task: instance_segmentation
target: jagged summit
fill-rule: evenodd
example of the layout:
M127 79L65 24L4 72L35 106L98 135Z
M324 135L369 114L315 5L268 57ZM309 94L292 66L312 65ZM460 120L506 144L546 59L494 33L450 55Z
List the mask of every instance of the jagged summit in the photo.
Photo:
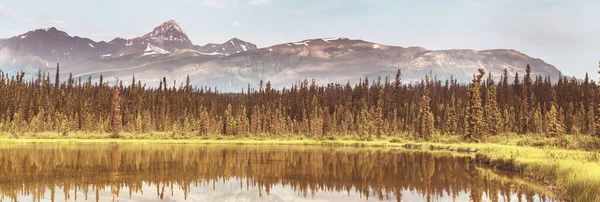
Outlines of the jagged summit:
M46 28L33 30L23 34L14 37L26 38L29 35L34 35L43 36L41 35L48 36L52 35L63 36L69 36L67 33L61 30L59 30L55 27L50 27Z
M150 39L148 38L161 39L167 41L189 41L188 37L182 28L173 20L169 20L154 28L152 32L150 32L143 36L141 37L143 38Z

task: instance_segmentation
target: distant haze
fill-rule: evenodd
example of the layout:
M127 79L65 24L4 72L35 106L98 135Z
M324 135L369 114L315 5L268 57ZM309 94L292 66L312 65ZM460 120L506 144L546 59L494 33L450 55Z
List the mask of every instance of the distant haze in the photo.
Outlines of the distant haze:
M600 1L592 0L565 1L561 0L460 0L438 1L429 0L419 1L389 0L374 1L360 0L307 0L303 1L281 0L184 0L144 1L140 0L120 1L109 0L100 1L63 0L59 1L24 0L0 2L0 38L6 38L42 27L54 26L73 35L89 37L94 40L111 40L116 37L133 37L145 34L152 28L168 19L176 19L194 44L203 44L211 42L222 42L235 37L250 41L261 47L318 37L347 37L406 47L419 46L429 49L515 49L554 65L565 74L581 78L589 71L591 78L598 78L596 73L600 54Z

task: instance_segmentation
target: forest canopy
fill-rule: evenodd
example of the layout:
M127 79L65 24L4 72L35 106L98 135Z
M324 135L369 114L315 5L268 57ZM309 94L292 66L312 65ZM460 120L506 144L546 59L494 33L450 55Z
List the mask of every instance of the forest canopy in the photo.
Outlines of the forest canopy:
M558 81L551 81L550 77L533 76L529 64L525 75L510 75L506 69L502 75L493 75L484 71L474 72L472 83L459 83L456 79L440 80L427 74L419 83L402 83L400 69L394 77L376 78L362 78L356 85L333 83L321 85L305 80L287 88L279 89L271 88L270 82L262 83L258 89L247 88L238 93L224 93L204 87L192 87L190 79L178 85L163 78L158 87L150 88L134 77L128 86L123 85L121 81L107 81L101 75L98 82L92 82L91 76L86 79L68 77L65 82L61 81L58 67L54 80L49 79L52 75L39 73L33 80L25 80L24 72L10 77L0 70L0 132L11 133L15 138L27 133L56 132L66 135L72 132L113 133L113 137L119 137L119 132L144 133L159 131L190 137L218 134L226 136L271 135L285 134L319 139L351 136L361 140L369 140L406 134L416 138L427 140L434 134L445 135L461 135L466 141L481 142L488 136L511 132L522 134L535 133L553 137L569 134L584 134L600 136L600 105L598 85L587 77L583 80L561 76Z

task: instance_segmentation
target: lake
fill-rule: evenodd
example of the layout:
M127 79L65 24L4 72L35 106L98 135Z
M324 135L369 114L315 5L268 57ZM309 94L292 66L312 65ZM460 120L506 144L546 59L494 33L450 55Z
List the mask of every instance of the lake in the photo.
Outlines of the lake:
M52 143L36 144L14 144L0 145L0 200L5 201L476 201L553 201L544 187L518 177L499 173L478 166L471 161L471 157L444 152L413 151L402 149L302 146L229 145L159 144L124 143L82 143L72 144Z

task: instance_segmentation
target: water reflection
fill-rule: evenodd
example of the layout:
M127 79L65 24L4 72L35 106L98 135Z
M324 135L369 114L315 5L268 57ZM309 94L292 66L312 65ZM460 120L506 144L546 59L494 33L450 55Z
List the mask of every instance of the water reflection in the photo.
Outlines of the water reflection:
M335 148L288 146L229 146L138 144L24 144L0 146L0 194L3 201L181 201L361 201L525 201L550 201L539 188L514 180L509 177L496 175L476 167L467 157L455 157L449 154L375 149Z

